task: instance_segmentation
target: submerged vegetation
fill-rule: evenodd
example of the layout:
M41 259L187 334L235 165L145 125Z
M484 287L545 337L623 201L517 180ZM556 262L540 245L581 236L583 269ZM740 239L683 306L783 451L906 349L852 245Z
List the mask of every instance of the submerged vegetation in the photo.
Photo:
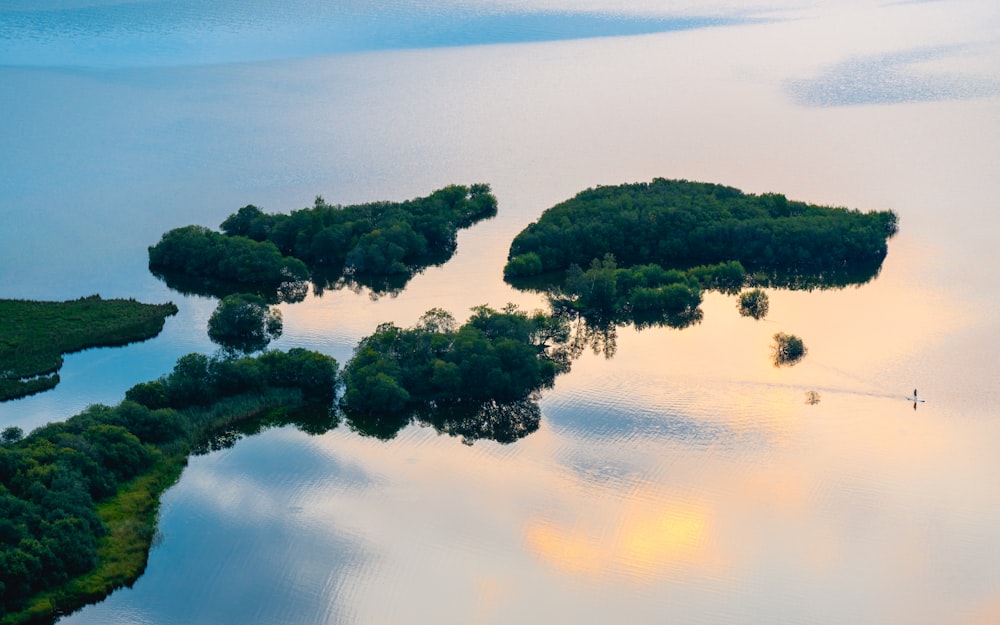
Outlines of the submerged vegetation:
M74 300L61 302L14 300L0 300L0 402L54 388L59 380L58 372L63 362L62 355L93 347L116 346L149 339L160 333L167 317L178 313L175 304L145 304L129 299L102 299L99 294Z
M42 426L26 437L5 436L0 452L0 623L35 622L103 597L117 587L133 581L143 570L154 533L159 494L177 479L188 455L226 425L265 414L288 414L311 405L329 408L335 392L338 365L332 358L307 350L293 349L286 352L269 352L257 358L224 359L192 354L182 357L168 376L132 387L118 406L95 405L64 422Z
M450 185L423 197L400 202L376 202L346 206L328 204L318 196L313 206L283 214L269 214L252 205L244 206L221 223L221 233L199 226L188 226L165 233L160 242L149 248L149 267L172 288L222 295L251 287L272 300L296 301L305 295L301 285L310 280L316 289L368 286L375 293L397 293L412 276L427 267L449 260L457 246L457 231L496 214L496 200L487 184Z

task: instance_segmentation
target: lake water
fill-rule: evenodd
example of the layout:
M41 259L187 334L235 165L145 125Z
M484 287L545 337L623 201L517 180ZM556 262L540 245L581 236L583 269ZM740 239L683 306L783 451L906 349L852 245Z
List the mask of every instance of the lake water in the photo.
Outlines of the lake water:
M509 241L544 209L590 186L670 177L717 182L817 203L898 211L902 223L878 279L861 287L811 293L772 291L769 317L760 323L738 316L734 298L709 293L702 323L683 330L619 328L613 358L587 352L542 396L540 429L514 444L463 441L414 425L389 442L362 437L343 426L319 436L279 427L194 459L163 501L159 541L135 586L59 621L74 625L609 623L986 625L1000 622L1000 427L993 395L1000 367L1000 217L1000 7L988 0L708 3L645 0L623 14L610 1L514 0L507 2L241 2L12 0L0 10L0 297L67 299L93 294L179 304L161 336L146 343L69 355L53 392L0 405L0 425L32 426L69 417L91 403L117 403L132 384L164 375L185 352L213 352L204 327L216 301L172 292L146 271L146 248L172 227L195 223L214 227L247 202L278 212L309 206L318 193L334 204L416 197L450 183L490 182L499 202L499 216L461 233L455 258L418 275L397 298L334 290L282 308L286 333L274 346L315 348L346 362L354 345L384 320L410 326L427 308L444 307L461 319L477 304L543 307L539 296L510 289L500 276ZM768 360L770 336L781 330L802 336L810 353L795 367L775 369ZM927 401L916 408L904 399L915 386Z

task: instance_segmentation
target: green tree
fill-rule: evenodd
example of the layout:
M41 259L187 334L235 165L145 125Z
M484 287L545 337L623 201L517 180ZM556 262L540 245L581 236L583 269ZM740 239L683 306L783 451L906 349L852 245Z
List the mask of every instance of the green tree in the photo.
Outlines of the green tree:
M757 320L765 318L769 310L769 300L767 295L762 289L756 288L740 294L738 302L738 308L741 315L745 317L751 317Z
M208 321L208 335L212 341L233 352L250 353L264 350L271 340L282 336L283 324L280 310L275 307L269 307L263 298L255 294L239 293L225 297L220 302Z
M0 443L8 445L18 442L23 438L24 434L23 430L19 427L15 426L9 426L0 433Z
M789 366L796 364L805 356L808 350L804 345L802 339L794 335L779 332L774 335L772 347L772 356L773 362L776 367L788 365Z

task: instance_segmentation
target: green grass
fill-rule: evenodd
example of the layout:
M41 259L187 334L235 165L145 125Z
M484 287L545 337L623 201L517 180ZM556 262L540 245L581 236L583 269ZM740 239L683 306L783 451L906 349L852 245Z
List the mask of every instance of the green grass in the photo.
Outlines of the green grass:
M62 355L92 347L117 346L152 338L162 330L166 317L178 313L175 304L145 304L133 300L117 299L105 300L96 295L66 302L52 302L0 299L0 402L53 388L60 381L57 372L62 365Z

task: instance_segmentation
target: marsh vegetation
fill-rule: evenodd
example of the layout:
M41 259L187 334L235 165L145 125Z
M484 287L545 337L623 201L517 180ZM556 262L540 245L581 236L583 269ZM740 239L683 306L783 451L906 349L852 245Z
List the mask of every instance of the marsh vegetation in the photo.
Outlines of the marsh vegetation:
M64 354L94 347L117 346L150 339L160 333L167 317L176 314L178 310L174 304L144 304L131 299L102 299L98 294L69 301L55 302L0 299L0 402L50 389L57 385Z

